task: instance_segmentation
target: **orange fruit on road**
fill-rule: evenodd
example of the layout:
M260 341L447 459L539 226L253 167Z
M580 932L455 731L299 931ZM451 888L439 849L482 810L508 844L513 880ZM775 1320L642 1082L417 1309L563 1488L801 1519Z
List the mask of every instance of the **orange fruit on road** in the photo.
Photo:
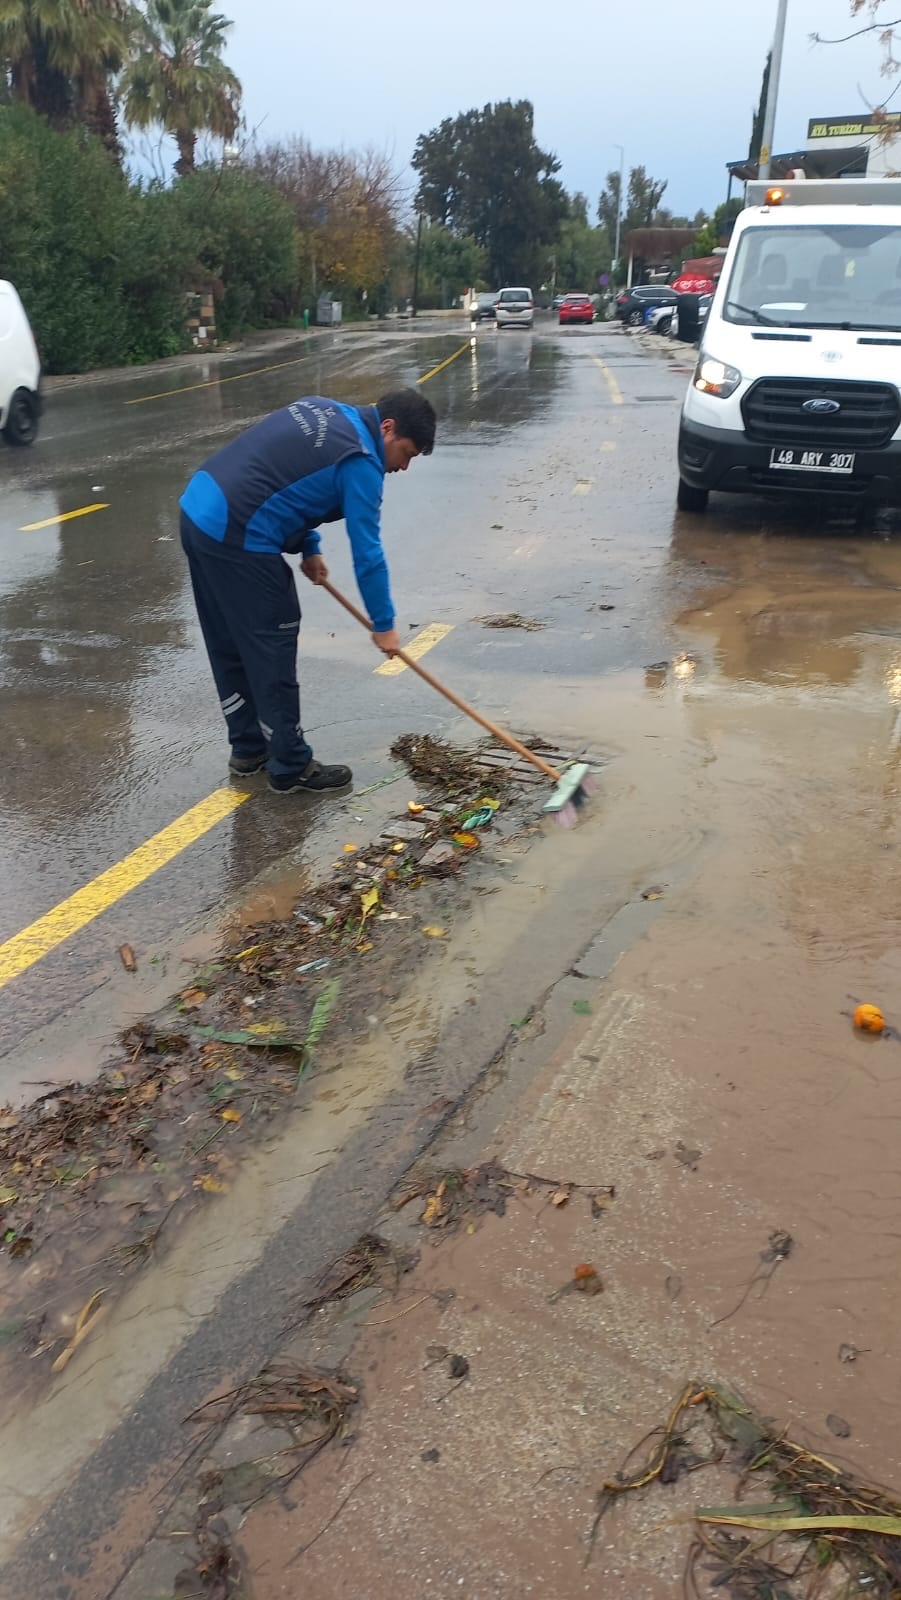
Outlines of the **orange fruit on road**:
M854 1015L855 1026L860 1030L875 1034L879 1034L884 1031L885 1023L881 1010L876 1006L869 1004L861 1004L856 1009Z

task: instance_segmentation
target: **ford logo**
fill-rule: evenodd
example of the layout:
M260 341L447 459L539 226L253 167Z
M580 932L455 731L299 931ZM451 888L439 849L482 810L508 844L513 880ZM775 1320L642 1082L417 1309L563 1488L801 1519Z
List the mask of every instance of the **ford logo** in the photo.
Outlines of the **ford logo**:
M804 412L819 415L833 414L839 412L841 408L840 403L827 397L815 397L804 402L801 408Z

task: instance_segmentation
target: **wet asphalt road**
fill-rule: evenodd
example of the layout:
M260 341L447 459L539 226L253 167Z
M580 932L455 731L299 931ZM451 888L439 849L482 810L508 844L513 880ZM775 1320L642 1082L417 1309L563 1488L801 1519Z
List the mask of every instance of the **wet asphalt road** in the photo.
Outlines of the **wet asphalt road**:
M432 669L499 718L519 706L516 683L528 672L575 693L611 673L647 666L668 653L673 617L720 565L725 576L746 556L749 535L789 538L793 572L838 559L838 545L819 545L820 512L721 498L706 519L678 518L674 511L676 425L691 352L676 362L651 355L616 327L561 330L545 318L532 335L483 327L471 347L465 325L318 336L211 366L194 363L55 389L35 449L0 457L5 489L0 514L0 656L5 760L0 765L0 943L15 936L228 782L226 742L177 538L176 496L203 457L267 411L304 393L323 392L354 402L373 401L387 386L414 382L465 348L426 383L440 420L437 453L386 484L384 526L402 637L437 621L453 629L427 659ZM120 970L116 951L127 941L139 958L166 946L191 919L232 899L257 874L306 841L312 854L324 802L272 796L260 778L251 781L252 798L54 950L0 988L0 1051L8 1057L32 1033ZM403 731L460 727L454 713L413 677L382 678L372 645L328 599L300 581L305 615L301 638L304 723L321 758L351 762L359 789L386 775L390 742ZM324 550L338 584L355 593L342 524L326 531ZM543 621L542 633L488 632L475 618L512 609ZM25 526L99 501L109 508L33 532ZM556 730L536 696L529 708L529 726L552 738ZM581 455L566 449L566 438L582 429ZM860 531L844 526L852 561Z
M414 382L460 348L470 330L433 323L428 330L320 336L207 368L198 363L59 388L50 396L40 440L30 452L3 452L4 495L0 515L0 642L5 760L0 768L0 941L9 940L225 783L227 749L177 536L176 498L194 466L241 428L301 393L322 392L354 402L371 401L388 386ZM561 522L577 509L580 538L588 492L597 496L601 468L615 481L616 535L608 544L607 585L620 606L616 624L597 636L589 653L567 623L573 586L549 587L532 536L512 555L502 541L514 515L527 522L530 479L544 468L546 419L592 409L603 440L625 412L641 410L640 435L654 458L670 453L680 377L649 364L616 330L564 330L545 322L531 335L482 328L474 346L429 380L426 389L440 416L439 449L387 486L384 523L402 635L437 621L454 627L429 663L483 703L504 706L504 683L526 657L549 673L602 673L642 660L658 641L656 617L635 606L634 569L656 542L645 504L634 514L631 473L604 455L561 485ZM316 826L317 806L271 795L257 778L251 799L83 929L0 989L0 1049L6 1052L117 969L117 947L128 941L140 957L202 911L220 905ZM364 636L303 582L302 683L305 727L321 757L352 762L359 788L383 776L391 739L410 728L446 729L449 709L416 682L373 675L379 660ZM542 635L486 635L473 617L511 608L556 624ZM335 578L354 593L344 530L337 524L324 543ZM32 532L23 527L99 501L109 508ZM498 490L505 477L522 488L505 512ZM546 529L540 542L553 557L554 529ZM617 377L609 379L594 357L600 352Z

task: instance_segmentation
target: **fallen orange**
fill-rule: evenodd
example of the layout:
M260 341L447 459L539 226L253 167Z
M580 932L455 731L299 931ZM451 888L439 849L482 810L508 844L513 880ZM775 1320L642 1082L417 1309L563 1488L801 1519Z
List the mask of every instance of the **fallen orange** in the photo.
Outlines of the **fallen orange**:
M868 1004L861 1004L856 1009L854 1015L855 1026L860 1030L876 1034L884 1032L885 1022L881 1010L876 1006Z

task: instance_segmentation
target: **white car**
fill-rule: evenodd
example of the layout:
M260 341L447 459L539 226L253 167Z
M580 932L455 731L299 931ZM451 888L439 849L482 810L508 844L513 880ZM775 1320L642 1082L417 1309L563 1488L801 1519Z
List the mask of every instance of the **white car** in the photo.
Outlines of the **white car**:
M532 329L534 314L534 301L531 289L526 287L504 288L498 296L495 308L496 325L498 330L506 326L520 326Z
M41 367L39 355L25 310L13 285L8 281L0 280L0 427L7 441L16 445L32 444L36 436L41 407L40 386Z
M673 319L676 314L676 308L672 305L665 304L653 308L646 314L645 325L649 331L663 335L670 332Z

